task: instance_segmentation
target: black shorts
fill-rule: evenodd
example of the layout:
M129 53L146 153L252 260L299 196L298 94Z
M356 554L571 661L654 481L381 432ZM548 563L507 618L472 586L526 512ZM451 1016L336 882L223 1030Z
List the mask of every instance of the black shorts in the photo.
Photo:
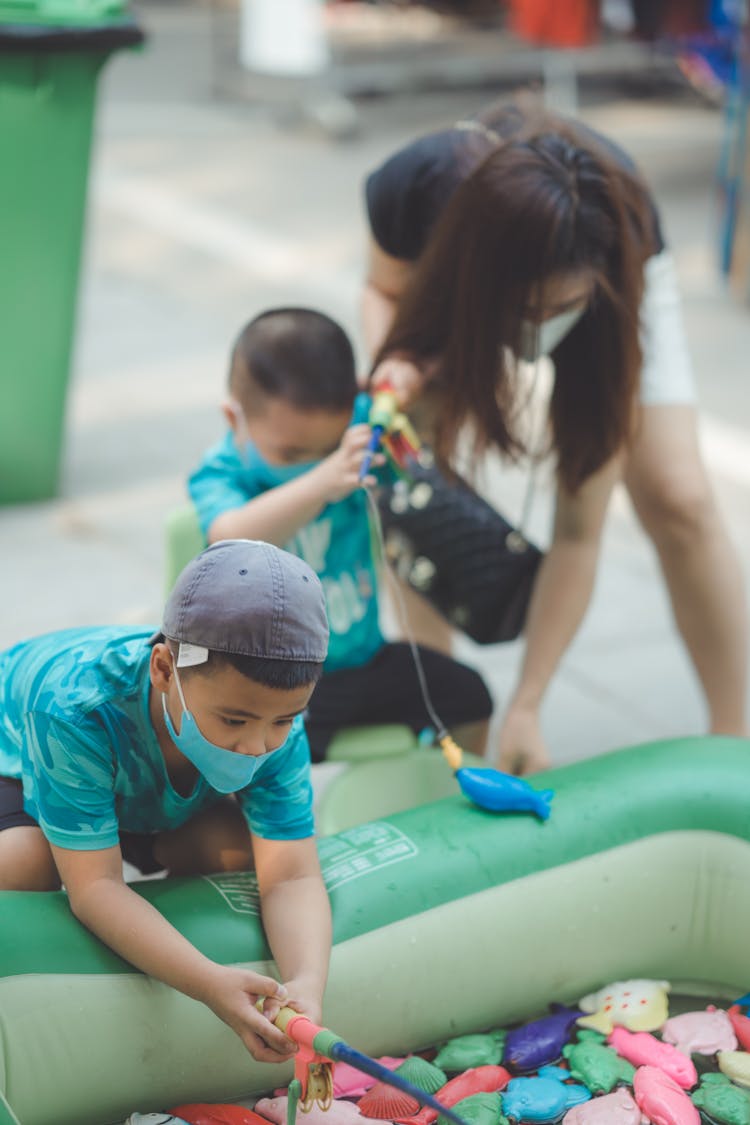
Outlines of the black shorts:
M23 804L23 791L21 781L13 778L0 777L0 831L15 827L38 827L37 821L25 811ZM163 870L163 866L156 860L153 850L156 837L148 834L127 833L120 831L120 848L123 859L138 869L143 875L152 874Z
M386 645L364 666L326 673L315 688L305 720L313 762L324 760L328 744L335 733L343 727L395 723L407 725L416 733L433 724L423 701L413 655L408 644L401 642ZM492 699L481 675L475 670L441 653L419 646L427 687L434 708L447 728L489 719L493 709Z

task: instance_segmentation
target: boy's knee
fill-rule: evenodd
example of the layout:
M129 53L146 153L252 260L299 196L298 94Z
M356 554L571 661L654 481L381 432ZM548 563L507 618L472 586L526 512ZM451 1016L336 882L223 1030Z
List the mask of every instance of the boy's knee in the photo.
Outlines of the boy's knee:
M61 884L57 870L49 845L40 829L24 826L7 829L0 834L0 890L56 891L60 889Z
M485 681L479 672L468 666L455 661L451 676L452 682L450 686L452 699L450 709L455 709L456 715L453 721L463 723L476 723L488 721L492 715L494 706L492 697Z

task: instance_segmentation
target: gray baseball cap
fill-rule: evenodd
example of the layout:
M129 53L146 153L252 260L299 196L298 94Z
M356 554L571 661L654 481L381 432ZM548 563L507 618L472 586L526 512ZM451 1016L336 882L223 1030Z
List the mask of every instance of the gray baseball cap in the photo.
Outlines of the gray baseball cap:
M180 642L179 666L204 663L210 650L234 655L322 663L326 658L329 633L323 589L317 575L303 560L267 542L239 539L221 541L209 547L189 563L180 574L165 606L161 631L151 641L166 637Z

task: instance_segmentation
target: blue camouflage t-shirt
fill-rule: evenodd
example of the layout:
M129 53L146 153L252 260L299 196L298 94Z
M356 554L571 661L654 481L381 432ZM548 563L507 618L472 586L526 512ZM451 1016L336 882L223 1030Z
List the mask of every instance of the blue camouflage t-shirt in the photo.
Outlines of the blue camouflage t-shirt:
M97 850L119 843L119 831L154 833L176 828L220 796L199 773L192 793L183 797L172 787L149 715L149 665L153 628L118 626L66 630L34 638L0 654L0 775L23 781L24 806L53 845L76 850ZM309 748L301 716L295 719L281 751L259 767L251 784L236 794L251 831L268 839L302 839L314 834Z
M362 666L386 644L380 628L375 568L366 495L363 489L358 489L342 500L326 506L316 519L305 525L284 547L308 563L320 578L325 593L330 631L329 649L325 667L327 671ZM213 521L224 512L239 507L277 485L265 478L263 469L242 458L229 431L224 439L209 450L200 465L189 478L188 490L196 508L201 529L206 537ZM360 393L355 401L351 425L368 421L370 397Z

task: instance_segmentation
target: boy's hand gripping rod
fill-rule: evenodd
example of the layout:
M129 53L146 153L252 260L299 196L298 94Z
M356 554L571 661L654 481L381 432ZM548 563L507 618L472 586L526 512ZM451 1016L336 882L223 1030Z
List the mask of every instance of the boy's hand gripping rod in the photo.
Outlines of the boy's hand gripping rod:
M303 1112L310 1109L317 1100L324 1110L330 1106L333 1095L332 1075L327 1062L344 1062L358 1070L412 1096L419 1104L428 1106L456 1125L466 1125L463 1119L451 1109L373 1059L353 1048L332 1031L316 1025L305 1016L288 1007L282 1007L274 1022L288 1037L298 1044L300 1049L295 1056L295 1081L290 1086L287 1125L293 1125L298 1098ZM297 1086L293 1096L291 1086Z
M398 467L404 468L409 458L414 458L419 450L420 442L406 415L399 411L396 393L390 384L386 383L373 395L368 421L372 432L360 466L359 481L362 482L369 472L374 456L382 446Z

